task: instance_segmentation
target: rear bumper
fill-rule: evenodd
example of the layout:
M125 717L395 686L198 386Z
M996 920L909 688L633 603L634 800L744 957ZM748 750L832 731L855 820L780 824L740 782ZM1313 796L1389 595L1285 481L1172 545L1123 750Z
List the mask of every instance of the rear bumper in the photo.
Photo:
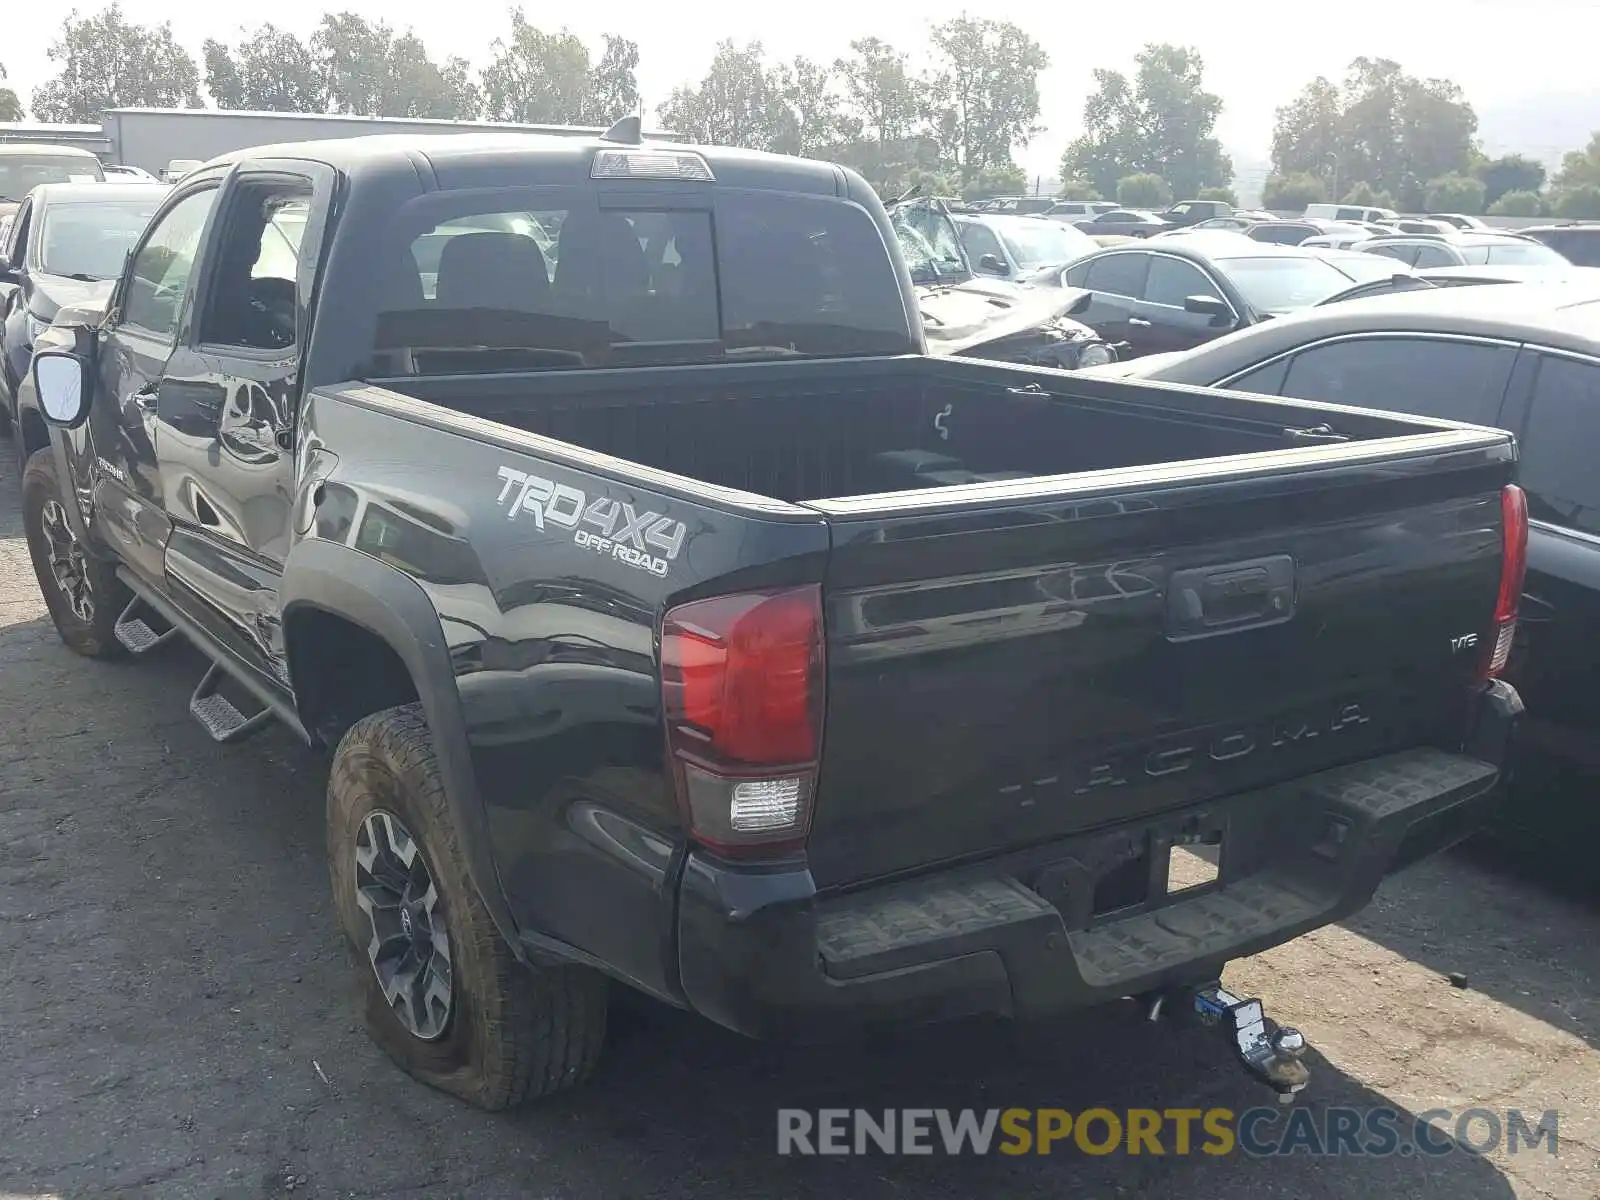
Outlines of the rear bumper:
M679 963L683 993L696 1012L752 1036L819 1037L847 1025L890 1019L898 1023L982 1014L1033 1017L1084 1007L1153 989L1215 979L1226 962L1282 943L1361 909L1385 875L1467 837L1482 823L1497 796L1506 739L1522 705L1508 685L1492 684L1477 727L1461 755L1428 748L1404 751L1122 826L1092 832L983 864L819 899L804 868L754 871L691 854L682 881L678 919ZM1170 848L1207 835L1220 837L1220 870L1216 881L1176 894L1166 894ZM1107 911L1105 883L1147 870L1150 884L1143 900Z

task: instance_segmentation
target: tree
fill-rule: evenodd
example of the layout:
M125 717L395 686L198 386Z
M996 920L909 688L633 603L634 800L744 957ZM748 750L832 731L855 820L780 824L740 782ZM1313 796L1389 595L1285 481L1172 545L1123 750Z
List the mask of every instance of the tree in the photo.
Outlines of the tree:
M1004 166L989 166L982 169L961 191L962 198L972 201L1001 196L1016 196L1023 193L1027 186L1027 176L1021 167L1009 164Z
M1484 210L1485 186L1482 180L1469 175L1451 174L1428 180L1425 193L1425 206L1427 211L1478 214Z
M1419 205L1424 197L1424 181L1453 173L1467 173L1474 163L1477 116L1456 85L1446 80L1422 80L1406 75L1393 60L1358 58L1352 62L1342 89L1321 76L1313 80L1288 104L1277 109L1272 145L1273 172L1281 176L1305 173L1327 176L1332 182L1329 192L1340 193L1340 180L1366 180L1374 189L1387 191L1407 207Z
M329 111L359 115L443 119L476 119L482 102L466 61L456 56L436 64L421 39L410 28L398 35L384 22L370 22L355 13L326 14L310 42L309 61L314 64L322 90L315 102L309 101L296 111ZM227 67L214 60L209 42L207 48L208 81L215 65L223 75ZM278 63L281 71L296 70L298 60ZM286 41L279 46L286 55L292 49ZM218 98L223 107L231 106Z
M1338 202L1343 204L1367 207L1394 208L1394 199L1388 191L1375 189L1367 181L1358 181L1348 189Z
M1115 194L1119 204L1125 207L1145 209L1163 207L1172 202L1173 192L1167 181L1157 174L1146 172L1129 175L1118 181Z
M1310 204L1326 201L1328 196L1326 184L1319 176L1308 172L1298 172L1287 175L1273 175L1266 180L1263 193L1263 206L1269 210L1299 212Z
M1564 190L1591 183L1600 183L1600 131L1595 131L1585 149L1568 152L1563 158L1562 168L1552 182L1554 188Z
M832 68L803 57L798 57L769 71L768 82L770 101L773 105L771 149L783 153L815 156L836 142L840 128L840 102L835 91Z
M1232 188L1226 187L1206 187L1201 189L1196 198L1203 201L1216 201L1237 207L1239 202L1236 192Z
M971 181L985 168L1010 165L1014 147L1025 144L1040 130L1038 77L1048 64L1048 55L1034 39L1013 23L963 16L935 25L929 34L936 64L927 84L927 99L934 132L947 160L964 181Z
M1505 193L1488 206L1487 213L1494 216L1527 217L1537 217L1543 215L1545 206L1542 198L1537 192L1526 190L1517 190Z
M1600 182L1582 182L1569 187L1564 187L1555 194L1553 208L1556 216L1567 219L1580 220L1600 219Z
M0 88L0 121L14 122L23 120L25 115L21 102L14 90L7 88ZM0 82L7 78L4 66L0 65Z
M311 39L312 55L322 76L325 101L330 112L368 116L381 116L387 84L389 51L393 38L392 30L382 22L371 23L354 12L326 13Z
M1545 167L1540 162L1520 154L1509 154L1480 164L1475 173L1484 182L1486 203L1492 205L1505 195L1515 192L1539 193L1544 187L1547 176Z
M638 44L619 35L603 34L604 49L600 59L591 72L588 112L585 123L607 127L621 117L639 112L640 98L636 75L640 57Z
M529 24L521 7L511 9L511 33L509 39L496 39L492 46L493 59L483 73L484 110L489 120L543 124L579 124L592 113L590 53L582 40L566 28L549 34Z
M1091 184L1084 180L1076 178L1064 178L1058 193L1058 198L1062 200L1081 201L1099 201L1104 198Z
M295 36L268 23L231 47L211 38L202 45L206 88L220 109L291 112L324 112L327 100L322 75L314 61L310 47Z
M773 100L760 42L751 42L740 48L729 38L718 43L710 67L699 85L679 86L658 110L659 121L667 128L699 143L769 149L774 139Z
M1233 175L1232 161L1212 133L1223 103L1220 97L1203 89L1203 60L1193 49L1152 42L1135 57L1136 71L1133 81L1119 71L1096 69L1096 88L1086 102L1083 117L1085 133L1069 146L1062 164L1063 175L1083 177L1104 194L1114 194L1119 180L1131 174L1154 173L1165 179L1179 199L1193 198L1204 187L1228 185Z
M149 27L128 22L116 1L94 17L82 17L73 9L63 23L59 37L46 52L49 59L60 66L56 76L34 91L32 105L36 118L47 122L96 123L106 109L130 106L202 108L199 92L199 69L193 58L174 40L170 23Z
M907 69L907 56L879 39L871 37L850 42L851 56L836 61L834 68L843 93L844 115L853 127L849 131L853 137L874 141L881 147L909 136L919 119L921 104L918 87Z

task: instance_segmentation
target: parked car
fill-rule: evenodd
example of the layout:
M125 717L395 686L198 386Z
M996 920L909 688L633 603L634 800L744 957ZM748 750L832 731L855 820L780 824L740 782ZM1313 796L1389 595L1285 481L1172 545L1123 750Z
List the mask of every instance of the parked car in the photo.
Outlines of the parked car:
M162 173L162 181L168 183L176 183L201 165L203 160L181 158L170 160L167 166Z
M1458 228L1449 222L1422 218L1402 218L1386 223L1386 232L1390 232L1418 236L1442 236L1458 232Z
M1487 230L1491 227L1478 217L1459 213L1431 213L1426 215L1427 219L1443 223L1460 230Z
M105 177L101 162L93 153L79 148L46 144L0 143L0 217L13 213L33 188L48 183L103 181Z
M1092 236L1097 237L1104 236L1143 237L1172 228L1172 224L1148 210L1118 208L1102 213L1088 220L1076 222L1077 227Z
M1050 219L1071 222L1092 218L1102 213L1109 212L1117 209L1117 203L1109 201L1071 201L1063 200L1054 202L1044 215Z
M1059 286L1062 268L1101 248L1094 239L1071 225L1037 217L1002 214L957 215L954 219L966 257L979 274L1049 286Z
M995 213L1028 214L1038 215L1049 211L1057 202L1053 197L1037 196L1022 196L1020 197L996 197L982 202L982 211Z
M1359 284L1322 302L1328 304L1423 288L1451 287L1509 283L1587 283L1600 278L1600 269L1587 267L1517 266L1453 266L1415 270L1400 268Z
M1221 201L1186 200L1173 205L1157 215L1169 224L1180 226L1192 226L1212 220L1232 217L1234 210L1231 204Z
M1295 246L1315 237L1359 240L1363 236L1370 237L1371 233L1360 225L1315 219L1278 221L1267 223L1255 223L1244 232L1254 240L1278 245Z
M1308 249L1318 248L1324 249L1347 250L1354 246L1371 239L1374 235L1368 228L1359 226L1352 226L1342 231L1330 233L1324 232L1313 235L1292 243Z
M1067 369L1115 361L1116 351L1087 326L1071 318L1072 311L1087 304L1087 296L976 273L958 232L958 222L939 201L910 199L890 206L892 222L915 289L922 323L930 353L1055 366ZM1054 232L1057 226L1032 217L1001 217L984 219L1036 222Z
M1394 871L1468 834L1494 802L1519 701L1487 654L1510 625L1525 531L1512 437L1497 430L1213 392L1185 393L1015 365L929 357L890 216L861 176L827 162L640 142L636 117L599 137L354 137L227 156L188 174L152 220L109 301L62 314L42 338L24 391L22 525L51 620L69 648L94 659L189 641L211 660L190 704L209 736L232 743L276 721L307 744L331 748L325 831L336 921L352 947L368 1028L403 1070L487 1109L578 1085L603 1049L609 985L636 988L751 1037L825 1036L868 1023L990 1014L1034 1019L1138 995L1151 1016L1178 1009L1280 1095L1305 1086L1304 1047L1217 983L1224 964L1350 915ZM253 273L273 213L293 203L309 213L293 279ZM555 270L533 237L471 225L535 205L559 210ZM1197 890L1167 869L1174 846L1214 847L1221 873ZM430 295L411 250L455 219Z
M1400 219L1394 210L1382 207L1323 203L1308 204L1302 215L1303 219L1316 219L1340 222L1373 223L1391 222Z
M1600 267L1600 223L1594 224L1569 224L1526 227L1517 231L1524 236L1533 238L1557 251L1574 264L1587 267Z
M1108 342L1126 343L1125 357L1185 349L1262 320L1311 305L1352 285L1354 279L1318 254L1258 243L1226 232L1199 233L1100 251L1067 269L1062 279L1067 286L1092 291L1094 300L1075 315Z
M1600 783L1600 718L1593 701L1600 679L1600 478L1594 466L1594 448L1600 444L1600 283L1584 278L1571 282L1432 288L1341 303L1255 327L1189 352L1095 368L1089 375L1247 391L1498 426L1517 434L1530 521L1527 578L1508 675L1528 704L1514 759L1512 796L1495 820L1511 834L1588 854L1600 829L1600 808L1593 800Z
M1268 214L1235 210L1230 215L1207 218L1185 228L1191 230L1217 230L1241 232L1264 221L1274 221L1278 219Z
M132 182L136 181L153 182L160 182L155 175L137 166L124 164L102 164L106 179L113 182Z
M1409 266L1424 268L1457 265L1519 265L1565 267L1572 265L1561 254L1535 239L1504 232L1468 232L1437 236L1395 235L1376 238L1357 243L1352 248L1363 252L1391 257Z
M0 435L12 427L14 394L27 371L36 338L61 308L84 302L121 273L126 254L167 191L159 185L98 183L94 184L46 184L33 189L13 218L13 236L0 243L0 281L14 285L0 311Z

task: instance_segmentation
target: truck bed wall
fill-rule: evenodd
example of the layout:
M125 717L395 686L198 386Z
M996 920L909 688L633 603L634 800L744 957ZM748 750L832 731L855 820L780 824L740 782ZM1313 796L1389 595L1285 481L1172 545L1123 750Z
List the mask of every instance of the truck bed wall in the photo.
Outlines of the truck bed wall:
M897 491L1000 476L1057 474L1276 449L1286 445L1281 413L1276 421L1222 421L1207 413L1078 399L1066 393L1070 378L1041 372L1037 377L1062 394L1018 395L1013 371L940 371L914 359L825 364L827 371L764 363L767 370L654 368L565 374L384 379L380 384L418 399L680 475L792 502ZM905 453L916 450L956 460L956 467L925 463L919 472Z

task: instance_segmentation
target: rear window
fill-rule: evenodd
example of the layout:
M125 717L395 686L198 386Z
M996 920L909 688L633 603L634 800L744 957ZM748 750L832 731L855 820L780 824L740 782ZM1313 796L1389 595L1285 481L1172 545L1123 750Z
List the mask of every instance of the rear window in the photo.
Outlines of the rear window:
M1349 287L1351 279L1322 258L1287 256L1281 257L1244 258L1221 260L1218 265L1250 305L1259 312L1279 314L1314 305Z
M599 367L758 358L896 354L914 350L895 273L875 222L858 206L825 198L776 194L709 197L704 207L650 206L601 210L585 200L560 208L489 201L482 192L430 204L431 220L398 222L386 256L400 272L379 316L373 370L381 374Z
M40 152L36 154L0 154L0 201L20 202L33 188L44 184L101 181L104 175L98 160L91 157Z
M1530 242L1487 243L1462 247L1465 263L1472 265L1522 266L1570 266L1569 260L1556 250L1542 243Z

